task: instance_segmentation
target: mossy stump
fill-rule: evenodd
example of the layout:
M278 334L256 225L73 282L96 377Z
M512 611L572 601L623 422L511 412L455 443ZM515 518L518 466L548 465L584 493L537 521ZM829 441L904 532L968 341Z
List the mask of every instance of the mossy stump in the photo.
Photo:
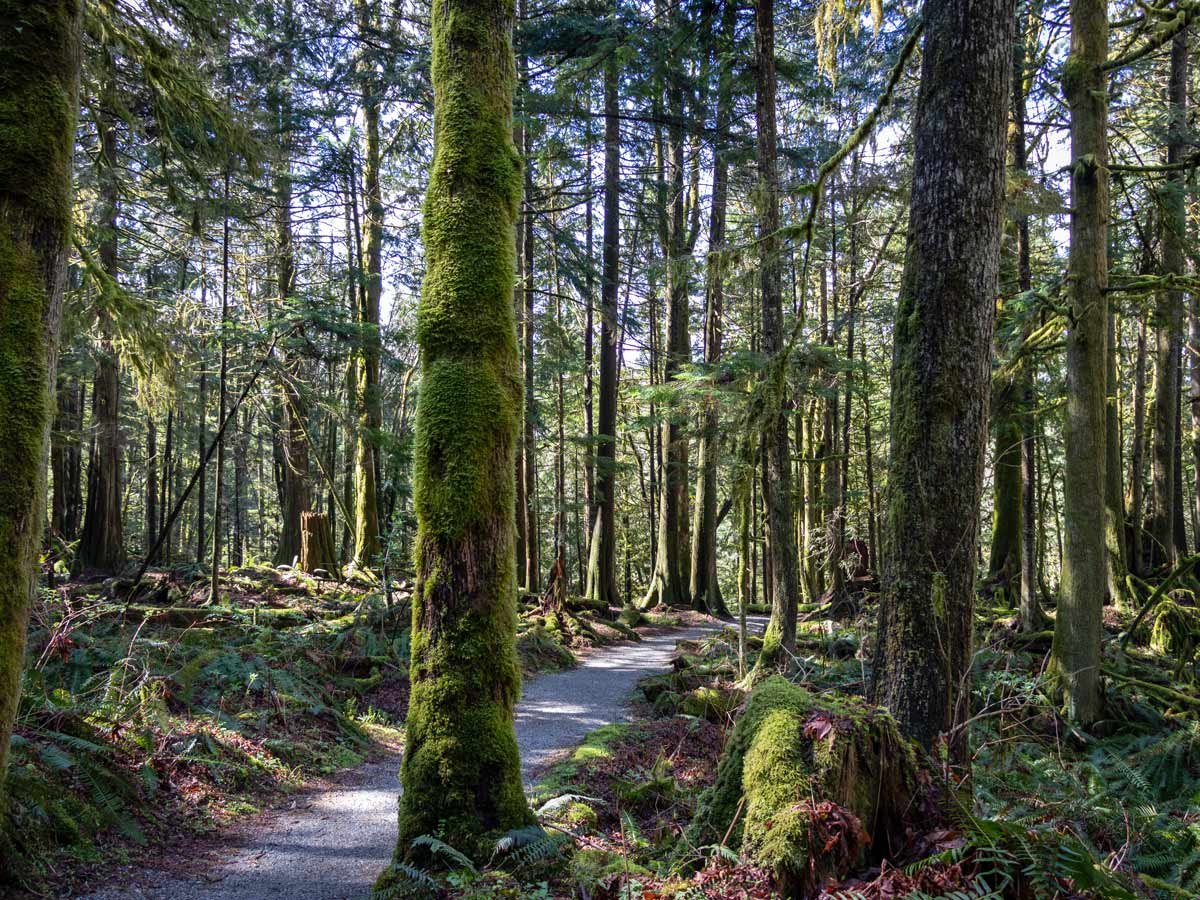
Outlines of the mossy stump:
M724 842L771 872L783 897L796 900L814 897L826 881L843 877L870 856L878 859L902 848L908 822L935 816L928 779L922 772L916 747L902 736L896 722L887 712L846 696L815 695L775 675L761 682L754 690L727 743L714 785L704 793L687 836L689 847L701 847Z

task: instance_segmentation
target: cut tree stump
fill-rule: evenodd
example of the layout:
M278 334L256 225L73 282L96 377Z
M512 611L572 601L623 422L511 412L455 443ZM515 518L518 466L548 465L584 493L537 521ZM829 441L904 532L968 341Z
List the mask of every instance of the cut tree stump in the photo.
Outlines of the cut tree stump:
M331 525L327 513L306 512L301 514L301 553L298 567L306 573L313 574L318 570L324 570L328 573L332 573L335 578L340 578L340 568L335 551Z
M725 747L714 785L705 791L687 835L686 846L697 847L726 843L769 872L786 900L810 900L830 878L840 880L870 857L874 861L898 854L910 834L927 829L940 818L931 783L914 745L902 736L894 719L885 711L845 695L816 695L778 675L761 682L754 690Z

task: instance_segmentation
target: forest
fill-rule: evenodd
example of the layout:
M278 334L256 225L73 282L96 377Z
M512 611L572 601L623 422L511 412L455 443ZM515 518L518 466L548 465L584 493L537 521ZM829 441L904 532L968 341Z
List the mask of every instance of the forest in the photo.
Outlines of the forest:
M0 0L0 897L108 900L505 900L1168 900L1200 897L1200 169L1197 0Z

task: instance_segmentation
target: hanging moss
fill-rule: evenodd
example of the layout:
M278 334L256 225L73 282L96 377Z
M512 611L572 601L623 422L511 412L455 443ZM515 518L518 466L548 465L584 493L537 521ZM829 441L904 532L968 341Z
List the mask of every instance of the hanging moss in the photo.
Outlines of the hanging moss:
M521 678L515 646L517 611L514 542L514 446L521 415L522 394L513 310L514 226L521 190L521 165L510 136L515 75L511 39L514 11L511 0L450 0L433 5L432 35L435 100L435 150L423 215L427 267L416 335L422 352L421 390L416 423L413 498L419 526L415 550L418 580L413 610L411 685L396 861L427 863L412 846L413 839L430 833L476 859L487 859L501 833L534 822L522 789L513 715ZM404 879L389 868L379 879L378 889L397 887Z
M0 0L0 105L0 422L4 422L5 438L0 444L0 806L3 802L3 778L18 697L26 631L45 510L47 446L59 322L71 215L71 169L77 105L79 5L71 0L38 4Z
M827 878L841 876L860 863L869 843L873 855L898 849L908 820L928 813L916 749L901 735L894 719L887 712L851 698L814 695L778 675L759 683L736 724L719 766L715 784L702 795L696 816L688 832L686 845L696 847L720 843L728 833L728 844L771 872L786 898L812 897Z

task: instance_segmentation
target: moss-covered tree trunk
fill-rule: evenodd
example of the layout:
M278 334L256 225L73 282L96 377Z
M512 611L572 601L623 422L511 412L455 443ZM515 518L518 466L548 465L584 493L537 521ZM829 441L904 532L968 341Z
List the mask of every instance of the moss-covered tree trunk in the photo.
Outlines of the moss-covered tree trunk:
M382 162L380 127L380 104L382 90L373 53L367 47L376 40L379 29L377 4L369 0L356 0L356 11L364 55L360 62L360 87L366 142L364 164L365 238L366 260L365 283L358 318L361 342L357 367L359 411L355 447L355 564L360 567L370 566L379 555L381 534L378 495L380 463L378 442L382 423L380 388L380 360L381 356L380 307L382 291L382 243L384 211L380 178Z
M396 860L413 858L412 840L429 832L476 858L487 858L497 834L533 821L524 796L512 716L521 681L515 648L516 592L514 534L514 447L522 412L522 386L513 312L514 225L521 192L521 165L512 140L512 109L515 69L511 43L514 14L512 0L437 0L432 7L435 149L423 215L427 268L419 311L417 337L422 356L414 468L417 582L413 605L411 684ZM380 884L394 883L400 877L388 870Z
M860 700L829 694L819 697L777 675L758 684L738 718L719 763L714 784L702 794L684 846L690 849L725 842L771 873L778 889L786 900L807 900L818 895L829 879L840 880L867 860L901 853L910 834L935 822L939 807L920 766L915 746L901 734L896 721L883 710L871 708Z
M1071 241L1068 267L1072 324L1067 337L1067 405L1064 423L1065 456L1062 590L1055 623L1052 664L1067 714L1082 724L1090 723L1101 713L1100 668L1101 611L1106 584L1104 517L1106 353L1107 333L1107 225L1109 216L1106 83L1102 68L1107 56L1108 31L1107 8L1104 0L1071 0L1071 52L1064 69L1063 86L1071 115L1072 196Z
M891 709L907 732L928 748L946 735L956 756L965 751L965 735L957 728L968 716L976 544L986 435L992 339L999 267L1005 179L1005 131L1012 64L1014 0L926 0L923 62L914 133L915 155L907 250L896 320L891 402L891 457L874 693L876 700Z
M0 419L5 425L5 439L0 442L0 809L4 804L4 777L19 695L28 620L36 583L37 563L45 515L47 456L59 330L72 212L72 166L78 98L80 5L72 0L31 4L17 0L0 0L0 167Z
M1120 425L1120 390L1117 363L1115 300L1109 298L1106 311L1106 328L1107 334L1106 363L1105 444L1104 530L1106 550L1106 594L1116 605L1125 606L1127 598L1128 557L1126 550L1123 471Z
M782 300L779 249L779 182L777 161L774 0L757 0L755 26L756 142L759 204L759 282L762 317L761 349L769 359L783 351ZM785 392L780 388L763 424L762 444L765 468L763 484L771 581L770 592L772 607L762 657L769 665L773 652L795 650L796 620L799 597L797 552L795 543L790 444L788 426L790 413L785 407Z

